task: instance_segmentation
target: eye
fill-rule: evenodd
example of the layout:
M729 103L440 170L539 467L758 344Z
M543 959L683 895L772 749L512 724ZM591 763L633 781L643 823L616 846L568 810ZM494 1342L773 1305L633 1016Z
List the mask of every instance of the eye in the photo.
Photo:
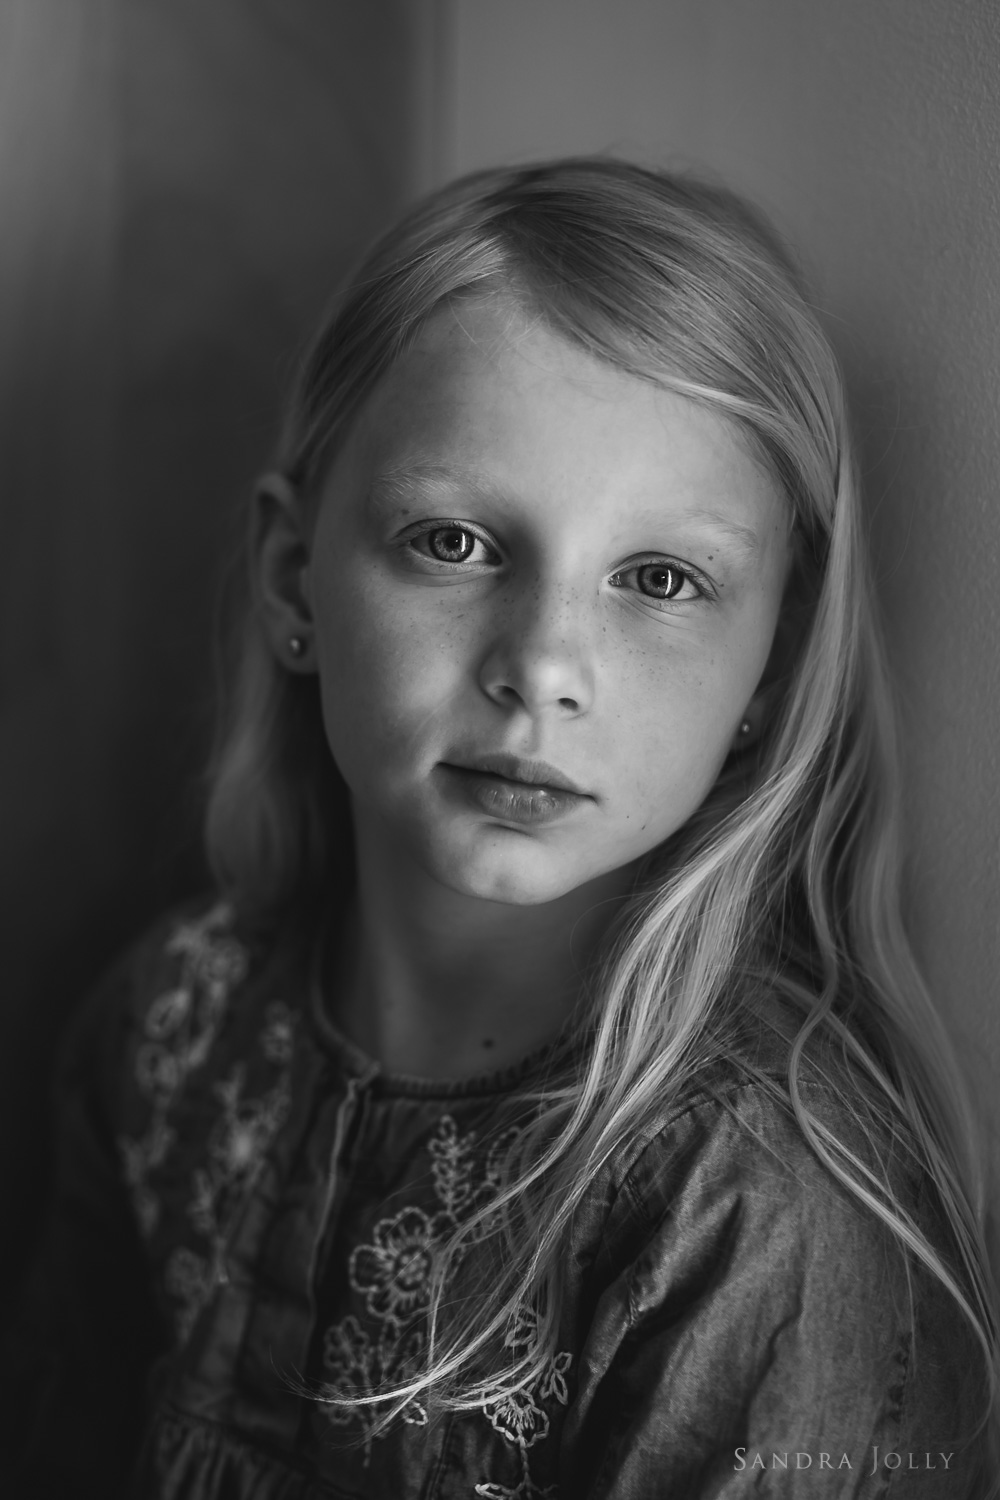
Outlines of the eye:
M456 522L448 522L427 527L417 535L410 538L407 545L422 556L444 564L482 563L498 561L498 555L482 536L468 527Z
M670 603L675 602L682 603L710 596L713 591L707 581L692 569L671 561L658 559L638 563L618 571L609 580L613 587L624 588L631 587L651 601Z
M477 539L472 533L457 526L435 528L425 535L429 551L439 560L445 562L461 562L467 560L474 550Z
M654 563L641 566L636 571L636 580L639 590L648 596L663 599L673 599L679 594L684 585L686 578L679 568L669 564Z

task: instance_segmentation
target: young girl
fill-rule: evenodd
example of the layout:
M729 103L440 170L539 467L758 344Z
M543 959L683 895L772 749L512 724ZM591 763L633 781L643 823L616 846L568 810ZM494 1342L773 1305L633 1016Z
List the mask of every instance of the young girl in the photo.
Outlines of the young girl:
M209 1500L735 1497L744 1495L977 1496L987 1493L996 1337L960 1083L900 925L893 738L841 384L834 359L773 233L741 202L719 189L603 159L470 176L421 204L370 252L304 362L274 472L260 481L249 534L252 594L214 770L206 833L220 893L165 922L120 965L76 1025L63 1061L60 1173L52 1220L13 1365L24 1411L19 1494Z

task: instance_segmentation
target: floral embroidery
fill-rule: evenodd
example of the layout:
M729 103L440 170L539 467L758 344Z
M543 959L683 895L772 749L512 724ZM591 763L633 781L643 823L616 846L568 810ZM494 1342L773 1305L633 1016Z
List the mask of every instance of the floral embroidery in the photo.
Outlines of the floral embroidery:
M136 1083L151 1107L144 1135L119 1140L124 1170L141 1232L149 1239L158 1227L162 1208L150 1181L177 1141L169 1116L190 1075L207 1061L224 1016L229 995L247 974L246 949L230 935L232 912L221 903L197 921L181 924L167 941L166 952L181 959L177 984L154 999L146 1014L135 1062ZM174 1305L178 1340L183 1343L214 1286L226 1280L225 1251L240 1208L260 1170L267 1149L286 1118L290 1101L289 1076L296 1018L283 1003L269 1004L258 1041L264 1060L281 1071L273 1086L260 1097L246 1097L246 1064L239 1062L211 1090L222 1110L207 1136L205 1161L193 1171L187 1213L195 1233L207 1242L204 1255L183 1244L173 1249L164 1268L164 1287Z
M266 1059L276 1065L285 1066L291 1061L294 1041L294 1018L282 1002L272 1002L265 1011L265 1027L260 1038L261 1049Z
M349 1316L327 1329L324 1341L324 1364L332 1378L323 1388L324 1393L352 1391L370 1393L389 1383L397 1383L413 1377L421 1369L424 1350L424 1335L418 1328L401 1337L390 1325L383 1325L374 1341L354 1316ZM326 1417L333 1425L346 1426L360 1418L364 1434L365 1463L370 1459L372 1441L376 1434L377 1413L373 1407L355 1408L334 1405L325 1408ZM412 1425L425 1425L427 1421L426 1407L414 1398L407 1403L401 1414L404 1420Z
M531 1478L527 1450L548 1436L551 1424L550 1415L540 1403L550 1400L565 1406L569 1398L567 1375L572 1356L566 1351L546 1359L539 1374L524 1387L484 1401L483 1410L494 1429L519 1448L522 1468L521 1480L514 1489L489 1482L476 1484L475 1493L489 1500L527 1500L556 1494L553 1487L539 1488ZM538 1341L537 1315L522 1308L516 1322L505 1338L505 1345L517 1351L529 1352Z
M374 1227L373 1244L359 1246L353 1251L350 1262L351 1285L364 1293L369 1313L381 1320L403 1323L425 1307L433 1267L436 1244L435 1226L421 1208L406 1208L393 1219L383 1219Z
M147 1176L164 1161L175 1139L175 1133L158 1114L152 1120L145 1136L136 1142L123 1137L119 1143L122 1155L125 1181L131 1191L133 1206L141 1232L146 1239L151 1236L157 1225L160 1210L159 1201L148 1186Z
M239 1063L234 1066L228 1079L216 1084L212 1090L223 1106L223 1112L209 1134L207 1145L208 1164L196 1169L192 1176L193 1196L188 1211L195 1228L221 1250L225 1239L224 1228L236 1203L242 1199L259 1166L264 1153L286 1116L289 1103L287 1077L282 1075L275 1087L260 1099L242 1099L246 1067Z
M501 1160L519 1132L512 1128L495 1139L484 1157L475 1132L461 1136L453 1118L446 1114L427 1143L438 1212L410 1205L376 1223L370 1242L354 1247L348 1262L349 1285L360 1298L375 1327L367 1330L353 1314L328 1327L322 1352L328 1380L320 1387L320 1399L326 1398L325 1415L334 1426L361 1425L366 1466L370 1459L374 1438L384 1436L377 1406L347 1407L335 1403L339 1397L375 1394L387 1385L402 1383L423 1371L427 1339L422 1320L428 1309L437 1256L445 1240L478 1209L488 1205L499 1187ZM537 1378L518 1391L494 1396L485 1390L480 1408L495 1431L520 1451L521 1477L514 1489L490 1482L475 1485L475 1493L490 1500L533 1500L555 1492L536 1486L529 1471L528 1450L550 1434L551 1418L543 1403L568 1404L567 1374L572 1355L562 1352L547 1360ZM537 1316L524 1310L506 1336L505 1346L519 1353L529 1352L538 1340ZM413 1398L400 1413L405 1421L418 1425L427 1424L427 1410L421 1402Z
M515 1128L508 1129L493 1141L486 1158L481 1181L477 1185L474 1174L477 1160L476 1135L459 1136L454 1119L447 1115L441 1118L437 1132L428 1142L428 1150L432 1158L432 1175L436 1192L449 1222L449 1232L493 1197L500 1184L500 1169L503 1158L520 1132Z
M213 1282L212 1267L208 1260L183 1245L173 1251L166 1264L164 1275L164 1283L167 1293L176 1304L175 1323L179 1343L183 1344L189 1336L198 1312L211 1291Z

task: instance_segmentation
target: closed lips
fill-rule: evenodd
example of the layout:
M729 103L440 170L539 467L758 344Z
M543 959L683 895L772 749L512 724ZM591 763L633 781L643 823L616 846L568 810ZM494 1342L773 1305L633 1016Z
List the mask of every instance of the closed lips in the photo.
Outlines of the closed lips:
M451 769L493 776L506 781L537 789L563 792L578 796L589 796L580 787L556 768L547 763L524 760L517 757L501 755L493 755L446 762Z

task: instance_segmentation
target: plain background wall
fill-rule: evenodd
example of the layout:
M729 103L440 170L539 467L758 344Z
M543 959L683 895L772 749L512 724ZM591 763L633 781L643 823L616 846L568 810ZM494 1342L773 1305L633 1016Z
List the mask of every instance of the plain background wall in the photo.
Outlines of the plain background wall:
M798 249L848 376L861 444L880 589L903 707L911 842L913 931L930 981L1000 1124L1000 612L1000 9L995 0L576 0L446 0L439 34L441 91L435 106L438 178L497 162L595 150L707 171L758 200Z
M237 537L251 479L268 462L282 389L303 337L360 247L397 212L413 174L409 146L416 31L404 0L5 0L0 7L0 754L0 1221L0 1286L6 1287L28 1241L44 1156L46 1066L56 1027L110 958L162 905L207 883L198 852L199 779L209 743L214 598Z

